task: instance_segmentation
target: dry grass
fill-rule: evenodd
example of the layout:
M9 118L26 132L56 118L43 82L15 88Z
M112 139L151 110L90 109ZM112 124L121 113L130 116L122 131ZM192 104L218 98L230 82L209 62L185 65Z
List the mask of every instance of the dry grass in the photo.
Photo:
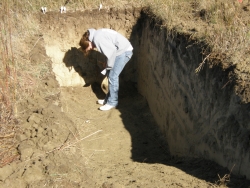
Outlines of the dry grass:
M221 178L219 174L218 173L219 180L215 183L221 187L226 187L228 183L229 181L230 183L230 179L231 177L232 171L235 165L234 164L229 174L226 174L222 177Z
M149 6L151 11L159 18L165 21L162 26L179 33L187 33L194 38L201 40L210 45L209 58L218 58L228 60L230 66L237 63L236 59L240 57L242 58L247 57L243 54L249 54L249 43L250 31L248 26L248 22L244 20L245 14L243 10L243 6L247 7L247 2L240 3L236 0L213 0L209 1L203 0L126 0L69 0L66 6L70 11L89 9L97 9L102 2L104 8L116 7L121 9L126 5L130 5L140 7ZM49 11L59 11L60 6L64 5L66 1L64 0L2 0L0 4L0 18L1 16L0 28L1 32L0 37L0 62L0 121L1 125L0 130L0 139L4 139L6 135L8 135L15 131L16 118L17 113L15 105L21 100L31 96L37 82L45 76L49 68L42 64L36 65L31 65L29 54L36 44L30 45L25 43L26 39L39 33L39 25L34 17L40 10L41 6L46 6ZM9 152L2 147L0 153ZM13 145L13 143L8 140L8 144ZM193 30L192 26L195 26L195 33Z
M1 56L0 57L1 64L0 65L0 122L0 142L1 146L0 153L1 160L0 167L14 160L13 156L16 154L12 154L13 148L13 128L12 123L13 125L15 119L14 116L14 112L17 92L16 87L17 82L16 69L13 50L12 42L12 26L10 16L10 9L7 3L2 5L1 9L5 14L1 15L0 30L1 30L0 39L1 42L0 49Z

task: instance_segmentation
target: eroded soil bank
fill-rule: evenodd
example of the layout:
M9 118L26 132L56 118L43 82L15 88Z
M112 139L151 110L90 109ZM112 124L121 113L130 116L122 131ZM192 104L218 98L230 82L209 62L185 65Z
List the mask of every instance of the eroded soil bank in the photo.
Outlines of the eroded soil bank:
M140 10L131 8L120 11L116 10L96 10L81 12L71 12L64 14L54 12L38 15L41 25L42 35L28 41L35 44L33 61L51 65L51 76L38 83L38 90L30 99L21 103L19 107L21 123L17 149L20 155L20 159L0 169L0 187L130 187L216 187L215 183L220 184L227 183L227 187L249 187L250 183L244 175L238 176L231 174L229 179L230 170L221 166L210 160L205 160L203 154L197 156L196 146L201 147L202 143L214 145L214 142L204 142L215 136L217 130L215 127L210 128L201 117L205 117L210 121L207 109L203 110L203 102L210 101L200 97L207 88L196 87L197 82L201 85L209 85L201 81L211 70L207 68L194 83L193 67L199 64L200 56L195 63L193 53L197 53L198 48L191 53L185 47L185 40L180 36L178 45L174 39L164 43L161 37L167 37L155 27L151 28L150 22L141 17ZM103 78L98 72L99 68L98 63L103 58L97 54L93 53L89 62L77 49L79 40L83 32L90 27L96 28L105 27L116 29L131 39L135 49L135 55L124 71L121 77L120 102L118 108L107 112L99 111L95 100L105 97L100 87L100 82ZM199 114L200 119L192 119L191 112L195 109ZM170 57L163 55L161 49L166 49ZM182 59L187 56L187 61L182 60L175 62L177 58ZM190 126L196 127L193 135ZM196 140L195 135L200 135L201 139ZM161 85L168 86L162 91ZM181 57L179 50L184 50ZM194 102L195 97L200 100ZM176 120L181 120L177 125ZM170 153L182 156L178 157ZM164 134L160 133L164 129Z
M223 166L232 169L233 173L245 176L250 179L250 141L249 143L250 121L249 111L250 109L249 98L248 87L239 93L239 89L248 85L239 83L249 83L249 76L245 76L245 71L240 72L235 67L223 68L223 62L217 63L217 66L211 66L207 63L197 74L195 70L204 59L202 52L206 46L194 40L190 39L190 35L173 34L166 29L162 29L159 20L153 19L151 15L146 14L142 14L136 25L134 27L132 35L136 51L135 57L137 64L138 85L139 93L146 97L151 111L161 130L165 135L172 155L198 157L200 157L214 161ZM239 68L241 64L244 66L246 62L237 62Z

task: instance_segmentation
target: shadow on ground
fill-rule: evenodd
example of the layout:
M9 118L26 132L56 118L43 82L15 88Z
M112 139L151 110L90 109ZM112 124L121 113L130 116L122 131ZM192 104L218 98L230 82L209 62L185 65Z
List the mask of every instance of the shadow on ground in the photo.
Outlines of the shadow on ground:
M154 164L155 163L163 164L169 166L173 166L182 170L186 173L198 178L206 181L212 183L225 184L229 187L250 187L250 181L243 176L238 176L231 174L229 170L218 165L215 162L199 158L189 158L173 156L170 155L167 144L164 139L164 135L161 134L157 127L157 125L153 118L149 108L146 99L139 95L133 83L127 83L126 86L121 87L120 93L121 93L119 105L118 109L120 110L123 121L125 127L129 132L131 136L132 142L132 147L131 151L132 159L137 162ZM135 116L131 114L137 114Z
M186 173L198 178L214 184L223 185L225 184L230 187L244 188L250 186L250 181L243 176L240 177L229 173L230 171L216 164L215 162L199 158L189 158L173 156L170 155L166 141L164 139L164 135L161 134L147 104L146 99L138 93L135 84L131 82L123 82L120 88L118 109L121 113L121 117L123 121L124 126L130 134L132 143L131 155L131 159L136 162L152 164L156 163L175 167L182 170ZM98 84L94 84L93 90L97 96L102 97L106 95L101 90Z

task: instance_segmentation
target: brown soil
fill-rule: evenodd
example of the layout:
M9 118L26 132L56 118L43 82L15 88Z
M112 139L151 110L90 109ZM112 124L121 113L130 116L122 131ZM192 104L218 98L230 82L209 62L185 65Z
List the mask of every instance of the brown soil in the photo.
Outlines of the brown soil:
M0 187L68 187L101 187L105 188L134 187L202 187L215 187L220 184L226 187L248 187L250 183L245 178L232 175L229 170L221 167L213 162L197 158L181 158L169 155L167 144L158 130L155 122L145 99L137 91L136 85L132 82L121 82L119 107L106 112L99 111L95 100L105 97L98 83L92 83L87 87L78 86L72 87L60 87L54 75L52 75L38 83L38 88L31 98L21 103L18 108L20 115L20 133L16 136L19 158L14 162L0 169ZM34 62L41 62L41 57L46 56L44 40L40 40L33 51L37 51L32 58ZM51 14L49 19L57 19Z
M210 161L172 157L169 155L167 145L161 138L161 134L157 131L155 123L144 98L138 94L132 84L127 83L126 87L121 88L120 103L119 108L104 112L98 110L97 99L104 96L98 84L91 87L71 87L59 88L54 78L45 81L39 88L42 92L35 94L33 99L22 105L23 109L28 109L23 115L22 134L18 135L20 160L0 169L1 187L123 187L214 187L216 181L220 182L219 174L222 179L230 172ZM228 187L244 187L246 182L232 177ZM45 92L55 93L51 96L43 96Z

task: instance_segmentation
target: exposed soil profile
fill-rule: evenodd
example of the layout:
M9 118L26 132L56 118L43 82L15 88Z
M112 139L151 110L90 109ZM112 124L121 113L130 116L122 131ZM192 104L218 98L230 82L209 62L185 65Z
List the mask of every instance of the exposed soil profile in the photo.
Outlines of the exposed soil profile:
M224 122L229 120L221 118L219 122L216 115L209 114L203 119L213 122L217 121L216 126L212 127L214 134L209 128L203 129L207 125L195 115L206 116L206 106L216 109L223 109L214 114L220 115L227 106L223 106L228 99L235 100L229 96L230 88L216 93L213 89L209 90L220 102L214 101L213 96L207 101L203 92L212 86L216 89L225 83L226 76L222 74L220 83L213 76L219 72L220 68L215 68L210 71L208 66L197 78L191 73L198 64L188 65L182 62L187 62L191 64L200 60L200 55L194 56L198 47L194 45L191 50L184 48L185 38L180 36L167 43L169 48L165 47L165 42L160 43L162 36L167 37L149 22L142 20L141 9L130 8L123 10L96 10L80 12L70 12L63 14L52 12L36 15L41 25L41 35L35 37L28 42L36 44L32 52L32 62L37 63L43 63L51 67L51 76L37 84L37 91L30 99L19 104L20 118L22 122L20 128L20 134L16 138L18 142L17 148L20 158L14 162L0 169L0 187L37 187L80 187L93 188L100 187L105 188L140 187L144 188L161 187L201 187L230 187L245 188L250 186L250 182L246 175L231 173L232 168L207 159L205 155L213 156L211 153L221 149L220 144L227 141L222 138L222 142L217 142L215 135L220 136L218 131L227 132L226 136L230 141L230 135L235 130L232 124L238 122L236 117L231 117L230 130L225 129ZM105 57L94 51L86 58L79 50L78 42L81 36L87 28L101 28L103 27L115 29L129 38L134 46L134 55L121 75L118 107L109 111L99 111L96 101L105 97L100 85L104 77L100 73L100 62L105 61ZM210 83L199 82L205 77L213 78ZM157 92L162 85L168 86L164 92ZM167 51L171 59L167 59L162 50ZM228 159L231 155L231 148L223 148L228 151ZM199 114L197 109L204 110L203 114ZM189 122L193 127L185 127ZM155 29L146 31L145 27ZM239 134L242 139L247 135ZM166 76L169 82L164 82ZM173 63L176 58L179 62ZM165 68L166 63L171 65ZM241 142L235 138L236 143ZM196 96L198 101L193 101ZM217 125L219 130L214 130ZM180 50L183 56L180 58ZM166 117L164 112L168 112ZM149 72L152 69L156 71Z

